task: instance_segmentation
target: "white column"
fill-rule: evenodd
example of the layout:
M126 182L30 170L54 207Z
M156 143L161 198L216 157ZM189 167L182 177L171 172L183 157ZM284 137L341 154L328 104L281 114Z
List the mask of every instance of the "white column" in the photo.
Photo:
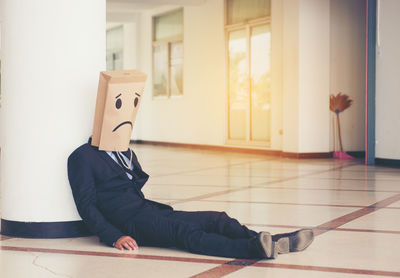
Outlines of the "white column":
M298 129L299 133L299 153L329 153L330 117L329 102L330 86L330 0L301 0L299 7L299 77L299 125Z
M396 0L382 0L378 2L377 26L378 24L377 37L376 75L376 158L400 160L400 149L399 145L400 139L400 111L399 107L400 99L400 90L399 71L400 55L398 48L400 41L398 34L398 28L400 21L398 14L400 7L400 2Z
M67 176L67 158L74 149L85 142L91 134L99 72L105 69L105 11L106 5L105 0L2 0L3 21L2 26L2 90L0 114L1 178L1 219L6 220L24 222L59 222L80 220L72 196Z
M295 153L299 152L299 91L298 85L299 83L299 15L299 0L283 0L283 36L282 34L283 45L282 53L283 57L282 61L283 67L283 80L282 84L283 100L282 110L283 114L282 118L283 126L282 151L289 153Z
M329 77L330 57L330 0L284 0L283 5L283 142L282 151L290 153L329 153L329 90L330 81Z

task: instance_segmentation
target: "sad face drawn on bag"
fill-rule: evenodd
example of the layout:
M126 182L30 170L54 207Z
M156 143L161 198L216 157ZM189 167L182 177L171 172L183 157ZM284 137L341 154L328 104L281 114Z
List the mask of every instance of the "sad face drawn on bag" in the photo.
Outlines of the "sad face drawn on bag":
M126 103L126 98L128 97L124 98L122 96L122 92L115 97L115 108L122 111L122 106L131 105L131 104L128 98L128 103ZM130 125L131 130L133 128L133 124L132 121L128 120L123 122L122 122L115 127L112 131L113 132L117 131L118 129L124 125ZM139 99L141 96L139 93L135 92L134 97L133 105L133 109L135 109L138 107Z

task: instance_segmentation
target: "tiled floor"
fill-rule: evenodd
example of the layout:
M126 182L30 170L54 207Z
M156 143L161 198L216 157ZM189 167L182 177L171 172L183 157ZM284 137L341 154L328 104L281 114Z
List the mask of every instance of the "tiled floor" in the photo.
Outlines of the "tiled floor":
M100 244L96 237L65 239L27 239L0 237L0 278L37 277L231 277L400 277L400 224L400 170L381 167L366 167L358 160L340 161L331 159L303 160L284 159L259 155L138 145L134 147L144 169L152 176L143 191L148 198L167 203L181 210L211 210L224 211L256 231L266 230L272 233L285 232L304 227L313 227L317 236L313 244L303 252L280 255L277 259L257 261L214 257L192 254L180 250L142 247L137 251L120 251Z

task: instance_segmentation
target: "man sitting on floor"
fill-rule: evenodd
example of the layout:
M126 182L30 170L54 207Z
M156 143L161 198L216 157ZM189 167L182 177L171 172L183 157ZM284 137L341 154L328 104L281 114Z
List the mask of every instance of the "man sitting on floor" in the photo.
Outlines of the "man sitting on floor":
M304 250L310 245L314 238L312 229L304 229L292 233L272 235L267 232L257 233L240 224L237 220L229 217L225 212L205 211L190 212L174 210L171 206L146 199L141 190L149 177L142 169L135 154L129 147L129 143L133 125L142 95L146 76L138 71L101 72L100 77L92 138L73 152L68 159L68 175L74 198L79 213L87 227L105 243L121 250L136 250L139 246L174 247L195 253L208 255L239 258L274 258L279 254Z

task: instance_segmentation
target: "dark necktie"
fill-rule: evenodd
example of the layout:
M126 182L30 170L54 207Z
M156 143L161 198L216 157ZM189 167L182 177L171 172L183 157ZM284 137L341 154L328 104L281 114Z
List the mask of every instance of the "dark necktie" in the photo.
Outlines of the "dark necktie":
M122 153L122 154L126 156L130 161L131 157L131 151L129 147L128 150L120 153Z
M131 166L133 166L133 170L129 169L124 166L126 163L126 162L121 160L123 160L123 157L115 152L113 152L113 153L117 159L119 165L128 173L132 176L132 177L137 179L138 177L134 170L136 169L136 167L134 167L133 157ZM129 148L126 152L120 152L130 160L131 158L131 152Z

